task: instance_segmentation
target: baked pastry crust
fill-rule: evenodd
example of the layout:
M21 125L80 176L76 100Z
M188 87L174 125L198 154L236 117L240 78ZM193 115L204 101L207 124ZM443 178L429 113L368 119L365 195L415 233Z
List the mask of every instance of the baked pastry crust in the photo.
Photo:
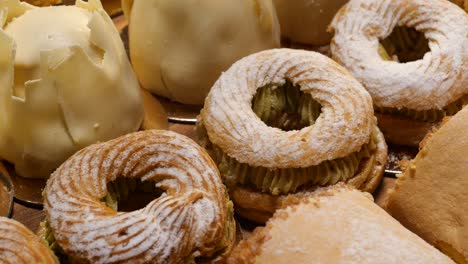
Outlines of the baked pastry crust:
M299 199L291 198L283 204L284 208L277 211L264 228L257 228L249 238L241 242L233 251L227 263L308 263L312 262L323 263L454 263L450 259L405 228L374 203L369 195L339 184L334 186L318 190L307 197Z
M331 44L332 57L346 67L359 80L372 96L375 105L379 107L387 107L399 109L404 108L420 111L435 109L439 110L462 97L468 93L468 18L468 14L448 1L430 0L400 0L390 1L368 0L352 0L336 14L330 28L335 34ZM430 51L420 60L404 63L384 60L378 53L379 40L387 37L396 25L412 27L423 33L429 42Z
M438 130L431 134L423 141L421 149L415 159L410 162L405 171L396 181L394 189L390 191L388 199L384 207L387 211L405 226L439 249L459 263L468 263L468 182L467 178L468 164L467 160L468 150L468 107L465 108L445 122Z
M28 264L32 263L51 264L59 264L58 260L54 255L40 239L22 224L16 221L4 217L0 217L0 262L3 263Z
M90 146L78 152L57 169L47 183L44 193L44 208L56 241L67 255L78 261L101 263L115 262L122 263L178 263L192 257L211 257L219 251L218 245L224 237L227 223L232 220L227 207L228 198L216 167L206 152L189 138L173 132L157 130L148 130L127 135L108 142ZM154 182L156 187L164 191L163 195L139 210L125 213L115 211L103 204L100 199L107 195L107 182L113 181L118 177L131 178ZM233 241L227 241L231 246Z

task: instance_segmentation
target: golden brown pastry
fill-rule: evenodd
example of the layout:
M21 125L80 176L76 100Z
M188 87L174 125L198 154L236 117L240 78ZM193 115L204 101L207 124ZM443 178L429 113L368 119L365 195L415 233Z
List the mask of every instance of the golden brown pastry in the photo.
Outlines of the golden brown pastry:
M5 0L0 2L0 156L15 165L16 172L21 176L45 178L73 153L89 144L110 139L137 130L141 125L144 113L139 84L129 62L118 32L98 0L80 1L74 6L35 7L17 0Z
M417 146L431 128L439 123L444 116L451 116L468 103L468 14L447 0L398 0L392 1L370 0L351 0L336 15L331 25L334 36L331 46L333 58L347 68L359 80L372 96L379 121L379 125L387 140L397 144ZM380 46L380 42L387 44L391 41L397 53L393 54L387 45Z
M30 4L38 6L47 6L60 4L63 2L60 0L24 0L24 1L29 3ZM4 1L8 1L10 0L6 0Z
M396 185L389 195L385 209L400 222L408 228L439 249L459 263L468 263L468 176L468 107L465 108L451 118L439 129L424 140L422 148L414 160L412 160L403 175L396 180Z
M129 20L129 40L131 60L140 81L143 87L158 95L166 97L178 102L189 104L202 105L209 90L221 73L237 60L249 54L262 50L279 47L280 43L280 30L273 4L271 0L229 0L219 1L151 0L123 0L123 8Z
M327 28L332 19L341 6L345 4L348 0L316 0L312 1L308 0L273 0L276 10L281 28L281 35L295 42L314 45L324 45L329 43L332 37L332 35L327 30Z
M379 184L387 158L387 149L383 136L377 127L370 96L366 91L346 70L330 59L318 53L300 50L284 49L276 49L261 52L248 56L237 62L218 79L209 94L199 117L198 124L199 143L208 150L217 164L226 185L236 206L236 212L245 217L258 222L265 222L279 206L287 194L303 195L317 186L332 185L338 182L345 182L365 191L372 192Z
M58 260L55 256L39 238L23 225L16 221L4 217L0 217L0 263L10 264L29 264L33 263L50 264L59 264Z
M235 239L235 226L232 206L215 165L206 152L189 138L173 132L158 130L148 130L127 135L104 143L92 145L78 152L58 168L48 181L44 193L44 207L50 228L42 234L53 248L70 260L87 263L191 263L197 261L221 261L230 250ZM133 195L131 185L135 183L145 188L160 194L141 209L125 212L116 210L124 200ZM123 180L126 185L118 184L118 180Z
M297 263L430 263L454 263L450 259L404 227L373 202L371 195L340 185L317 190L307 198L299 199L289 198L282 209L278 210L265 226L256 229L251 237L241 242L233 251L227 263L274 263L278 264Z

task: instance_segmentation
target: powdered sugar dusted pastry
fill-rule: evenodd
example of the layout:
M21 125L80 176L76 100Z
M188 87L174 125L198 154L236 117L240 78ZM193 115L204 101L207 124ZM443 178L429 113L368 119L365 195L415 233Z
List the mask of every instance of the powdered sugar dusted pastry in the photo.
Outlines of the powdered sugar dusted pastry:
M195 261L199 259L222 259L225 253L229 252L234 239L235 227L233 220L232 208L216 167L206 152L189 138L173 132L153 130L130 134L105 143L93 145L78 152L58 168L48 181L44 195L44 206L54 238L49 238L47 242L56 242L72 261L99 263L177 263ZM141 209L129 212L118 212L105 205L101 200L109 195L107 184L118 179L138 179L160 190L163 194Z
M352 0L341 9L332 22L331 27L335 34L331 46L333 58L350 70L372 95L379 119L379 125L388 139L396 143L416 146L431 126L447 115L452 115L461 109L468 101L468 14L447 0L398 0L394 1L366 0ZM405 26L423 33L428 41L429 51L419 60L401 63L383 58L379 49L379 41L390 35L396 26ZM407 126L408 121L418 128L404 136L396 133Z
M264 221L272 214L286 194L305 192L316 186L333 184L343 181L367 191L373 191L380 181L387 156L386 145L381 134L376 125L370 96L362 86L343 68L329 58L314 52L286 49L277 49L257 53L244 58L236 63L218 79L208 96L198 122L199 142L208 149L217 164L237 206L236 211L243 215L259 222Z
M348 0L273 0L281 27L281 35L295 42L314 45L327 45L333 36L326 30L328 26L335 14L341 6L345 4Z
M139 84L128 60L122 41L112 21L102 8L99 0L77 1L75 6L35 7L17 0L1 0L0 6L0 156L14 164L17 173L25 177L38 177L45 178L73 153L86 146L99 141L104 141L139 129L143 118L143 107Z
M54 255L41 240L22 224L16 221L4 217L0 217L0 263L28 264L32 263L53 264L59 264L58 260Z
M272 219L270 219L264 228L257 228L251 237L239 244L234 250L227 263L276 263L280 264L295 263L419 263L455 263L446 256L404 227L373 202L370 195L341 186L333 187L319 190L310 196L301 200L292 199L286 203L287 207L277 211Z
M222 72L228 69L230 65L240 58L261 50L279 47L280 43L280 30L272 0L232 0L214 1L158 0L123 0L123 8L129 20L129 40L131 60L138 77L143 87L158 95L163 96L175 101L187 104L202 105L206 96L213 84Z

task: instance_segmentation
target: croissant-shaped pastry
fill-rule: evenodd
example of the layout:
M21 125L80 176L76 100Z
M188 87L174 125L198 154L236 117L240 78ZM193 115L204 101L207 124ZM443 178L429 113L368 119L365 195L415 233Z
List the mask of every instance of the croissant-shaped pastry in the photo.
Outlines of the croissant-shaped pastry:
M44 233L51 246L57 245L68 258L74 261L88 263L177 263L209 259L213 261L222 260L232 247L235 235L235 229L232 207L215 165L206 152L189 138L173 132L156 130L150 130L131 134L103 143L90 146L78 152L58 168L48 181L44 193L44 205L50 230ZM114 199L108 195L123 197L129 193L108 190L108 183L114 182L118 179L139 180L160 191L160 196L152 201L141 209L128 212L117 212L107 200Z
M4 217L0 217L0 263L29 264L33 263L50 264L59 264L58 260L52 252L38 237L22 224L16 221Z
M397 144L417 146L427 133L446 116L453 115L468 103L468 14L454 4L444 0L397 0L393 1L369 0L350 0L336 15L330 28L335 33L331 46L332 57L347 68L359 80L372 96L380 126L387 140ZM380 40L388 44L389 39L398 50L403 50L405 55L393 57L401 62L392 60L388 55L389 51L380 45ZM413 49L417 56L412 56L411 52L404 52L406 49Z
M285 195L306 192L317 186L330 185L340 182L346 182L365 191L373 191L380 181L387 158L387 148L382 135L376 125L371 98L364 88L341 66L324 56L314 52L286 49L276 49L253 54L237 62L219 78L213 87L206 100L198 121L199 143L208 150L217 164L223 178L229 189L238 213L257 222L264 222L280 204Z

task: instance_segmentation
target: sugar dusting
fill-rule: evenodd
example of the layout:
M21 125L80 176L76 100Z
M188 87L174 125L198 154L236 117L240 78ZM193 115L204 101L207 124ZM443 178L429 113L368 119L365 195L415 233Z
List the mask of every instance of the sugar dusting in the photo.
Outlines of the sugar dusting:
M178 262L195 251L210 255L212 249L205 246L214 244L221 239L224 234L226 214L224 190L217 170L213 163L207 162L208 156L199 146L184 136L169 131L145 131L127 135L105 143L93 145L80 151L61 166L51 177L45 189L45 208L49 222L58 243L65 251L76 259L98 263L152 261L157 263ZM125 213L115 212L101 203L99 199L107 193L106 184L118 177L129 177L152 181L166 191L164 195L154 200L141 210ZM157 165L149 171L144 169L150 164Z

